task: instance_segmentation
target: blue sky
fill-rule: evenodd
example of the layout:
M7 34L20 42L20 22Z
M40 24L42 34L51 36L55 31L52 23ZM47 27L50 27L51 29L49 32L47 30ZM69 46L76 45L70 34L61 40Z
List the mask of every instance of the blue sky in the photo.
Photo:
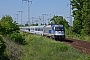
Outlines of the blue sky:
M41 20L43 19L42 13L43 14L48 14L44 16L44 19L46 21L43 21L47 23L49 21L46 19L49 19L55 15L63 16L68 22L69 20L69 18L66 18L70 16L70 7L69 2L70 4L69 0L29 0L32 1L32 5L30 2L30 21L32 24L32 20L31 17L35 17L33 19L33 23L37 23L35 22L39 23L37 22L38 20L40 24L41 23L43 22ZM17 18L15 14L17 14L17 11L23 11L22 15L23 17L22 18L22 22L23 24L27 22L28 20L28 3L24 1L23 2L22 4L22 0L1 0L0 3L0 18L3 16L7 15L5 14L12 16L15 21L17 21L17 19L14 18ZM18 22L20 25L21 21L21 16L19 12L18 15L19 14L18 18ZM40 20L39 18L40 18L42 19Z

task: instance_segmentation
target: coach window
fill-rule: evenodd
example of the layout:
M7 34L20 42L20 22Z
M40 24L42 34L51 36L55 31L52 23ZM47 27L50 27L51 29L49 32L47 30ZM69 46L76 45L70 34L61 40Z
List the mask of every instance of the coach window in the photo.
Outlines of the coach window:
M39 31L39 28L37 28L37 31Z
M36 28L37 30L38 32L38 28Z
M32 29L33 31L33 28Z
M40 30L41 32L41 27Z
M38 28L38 31L40 31L40 28Z
M36 31L37 31L36 27L35 30Z
M37 30L38 32L38 27Z
M43 28L41 28L41 31L43 31Z
M37 30L38 32L38 28L36 28Z
M33 31L33 28L32 29Z
M41 32L41 27L40 30Z
M40 30L41 32L41 27Z
M33 31L33 28L32 29Z
M28 29L29 31L31 30L29 29Z
M37 28L35 28L35 31L37 31Z
M36 29L39 31L39 28Z
M26 29L27 31L27 28Z

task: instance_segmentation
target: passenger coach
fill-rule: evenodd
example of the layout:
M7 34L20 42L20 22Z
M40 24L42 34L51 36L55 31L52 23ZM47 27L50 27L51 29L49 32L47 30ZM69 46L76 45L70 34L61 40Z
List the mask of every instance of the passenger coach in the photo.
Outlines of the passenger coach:
M30 33L36 34L43 35L43 27L45 26L30 26Z

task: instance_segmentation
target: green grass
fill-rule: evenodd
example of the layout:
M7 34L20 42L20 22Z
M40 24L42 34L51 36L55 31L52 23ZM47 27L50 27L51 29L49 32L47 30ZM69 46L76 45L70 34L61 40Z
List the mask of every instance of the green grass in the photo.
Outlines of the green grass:
M27 43L28 41L27 45L23 46L22 54L23 52L23 54L20 58L20 60L86 60L90 59L90 57L88 57L88 56L83 54L71 47L60 42L55 41L48 38L43 37L36 35L32 35L25 33L27 34L24 34L26 38Z
M72 33L68 34L66 34L67 39L68 38L71 38L81 40L90 42L90 36L88 35L84 35Z
M66 38L71 38L81 40L90 42L90 35L81 34L77 34L77 33L71 31L70 28L69 29L65 29Z
M15 43L7 38L6 37L6 42L5 40L7 47L5 54L12 60L90 60L90 56L84 54L79 51L78 51L70 46L62 43L62 42L57 41L44 37L38 35L34 35L26 33L22 33L25 38L25 39L27 43L26 45L19 45ZM14 54L14 57L11 55Z
M72 28L68 28L70 29L65 29L66 38L69 38L81 40L90 42L90 35L80 34L78 34L74 32L72 32Z

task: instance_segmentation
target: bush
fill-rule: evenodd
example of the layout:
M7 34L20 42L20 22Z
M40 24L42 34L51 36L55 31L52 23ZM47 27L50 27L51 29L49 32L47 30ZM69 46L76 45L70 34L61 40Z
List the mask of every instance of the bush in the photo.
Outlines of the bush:
M21 44L25 44L25 39L19 32L15 32L10 35L11 40L13 40L17 43Z
M4 42L2 37L0 35L0 57L4 52L4 51L6 48L5 42Z
M15 31L20 30L19 27L15 21L13 21L12 17L8 15L4 16L3 16L0 21L0 33L3 35L7 35L13 33Z

